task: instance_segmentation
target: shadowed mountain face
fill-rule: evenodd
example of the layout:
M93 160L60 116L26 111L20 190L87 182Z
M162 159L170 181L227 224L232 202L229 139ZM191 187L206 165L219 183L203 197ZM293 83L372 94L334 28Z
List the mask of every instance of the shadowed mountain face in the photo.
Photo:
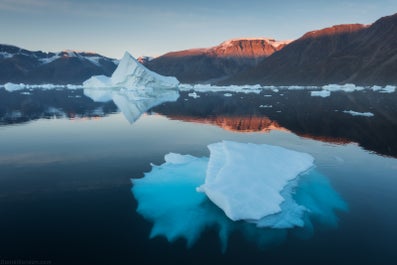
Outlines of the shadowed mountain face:
M258 83L272 85L322 85L332 83L353 83L361 85L375 85L397 84L397 28L397 14L382 18L369 26L357 24L340 25L316 31L309 32L280 51L275 53L251 69L245 71L224 82L231 84L254 84Z
M206 83L227 78L256 65L264 59L285 46L289 42L279 42L272 39L258 38L256 39L237 39L226 41L217 46L206 49L195 49L173 52L168 53L159 57L149 60L143 57L140 61L145 64L148 68L163 75L168 75L177 77L179 81L186 83Z
M55 53L46 53L39 51L33 52L13 46L5 45L0 45L0 85L9 82L18 83L41 84L45 83L60 84L80 84L93 75L111 75L117 65L115 60L98 54L83 52L66 51Z

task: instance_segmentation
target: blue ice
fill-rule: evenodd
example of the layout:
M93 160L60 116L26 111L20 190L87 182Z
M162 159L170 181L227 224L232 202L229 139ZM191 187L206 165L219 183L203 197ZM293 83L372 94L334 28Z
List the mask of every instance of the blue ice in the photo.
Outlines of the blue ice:
M299 236L310 237L313 232L313 225L320 225L336 227L338 222L337 211L347 211L347 205L340 196L332 187L327 178L314 168L301 174L295 179L286 185L280 194L284 197L284 201L280 204L281 212L268 215L259 222L239 221L232 220L202 192L197 192L196 188L205 182L209 158L205 157L198 157L170 153L165 156L165 163L159 166L153 165L152 170L139 179L133 179L132 192L138 203L137 212L147 220L153 223L150 238L161 236L165 237L170 243L180 238L185 239L188 247L192 247L200 238L201 234L208 229L215 229L219 236L221 250L226 251L229 235L233 232L240 232L247 240L252 241L262 247L283 242L289 233Z

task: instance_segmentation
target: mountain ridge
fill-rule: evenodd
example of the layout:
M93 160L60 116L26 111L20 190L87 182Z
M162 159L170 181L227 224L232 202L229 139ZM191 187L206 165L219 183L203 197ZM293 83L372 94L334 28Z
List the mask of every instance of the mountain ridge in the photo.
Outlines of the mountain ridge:
M59 52L30 51L16 46L5 44L0 44L0 83L12 82L17 83L29 83L40 84L44 83L65 84L80 84L85 80L93 75L98 74L110 75L117 66L117 60L96 53L88 52L79 52L71 50L67 50Z
M163 75L171 75L177 77L181 82L192 83L209 83L215 80L224 79L229 77L250 67L257 65L260 61L286 46L290 41L279 41L269 38L237 38L235 39L227 40L216 46L205 48L197 48L170 52L150 60L142 60L146 67L153 71L157 72Z
M338 25L323 29L306 33L300 38L292 42L282 50L273 54L257 65L222 82L222 84L252 84L281 85L323 85L331 83L337 83L341 84L350 83L361 85L378 85L397 84L397 76L393 73L397 72L397 14L382 17L370 25L354 24Z

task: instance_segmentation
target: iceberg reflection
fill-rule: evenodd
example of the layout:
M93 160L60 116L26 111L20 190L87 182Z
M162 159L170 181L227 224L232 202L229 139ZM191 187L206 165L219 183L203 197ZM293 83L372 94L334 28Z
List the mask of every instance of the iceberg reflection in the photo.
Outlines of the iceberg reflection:
M150 109L165 102L171 102L176 101L179 97L179 93L177 90L167 89L160 90L151 88L130 90L124 89L98 88L88 88L84 89L84 94L96 102L102 102L113 101L128 121L132 124L144 113Z
M228 218L221 209L211 202L205 194L195 191L197 187L204 183L209 160L206 156L200 158L187 155L182 155L170 153L165 156L165 163L159 166L153 165L151 172L146 173L144 178L132 180L133 184L132 192L138 202L137 212L153 224L150 237L163 236L171 243L179 238L185 238L188 247L192 247L206 229L215 229L218 233L222 250L226 251L229 235L233 232L239 232L248 240L257 244L261 247L282 243L290 233L300 237L310 237L313 232L313 223L328 226L336 226L338 221L336 210L347 211L347 205L330 184L326 177L316 170L312 169L298 176L292 195L298 207L302 207L306 209L302 218L303 227L279 228L259 227L255 224L244 221L233 221Z

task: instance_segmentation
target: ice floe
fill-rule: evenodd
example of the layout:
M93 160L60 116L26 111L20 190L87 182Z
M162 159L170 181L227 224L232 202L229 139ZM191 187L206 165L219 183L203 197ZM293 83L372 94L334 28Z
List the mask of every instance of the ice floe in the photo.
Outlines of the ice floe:
M149 237L164 236L171 242L183 237L187 242L188 247L192 246L207 228L217 228L223 251L226 249L229 235L237 231L243 234L245 238L262 245L278 243L285 239L288 233L296 233L289 228L300 227L299 234L309 236L313 233L312 222L314 220L322 224L335 226L338 219L334 210L347 210L347 205L333 189L325 176L312 167L313 159L310 155L278 147L228 142L222 142L210 145L211 152L210 157L198 157L171 153L166 155L164 164L157 166L153 165L152 170L139 179L132 179L132 192L138 203L137 212L154 224ZM236 222L225 215L225 211L205 193L195 191L198 186L200 190L213 189L218 204L226 205L236 219L243 219L247 222ZM267 149L275 156L262 155L263 149Z
M60 89L64 88L69 89L80 89L83 87L80 85L74 85L70 84L66 85L44 84L31 84L17 83L19 84L9 82L3 85L6 91L11 92L28 89L28 90L37 89L47 90L56 89Z
M311 96L321 97L326 98L324 97L329 97L331 94L331 92L326 90L323 90L319 91L311 91Z
M188 96L194 98L195 99L200 97L200 95L199 95L195 92L191 92L193 93L188 93Z
M217 206L221 208L230 219L235 220L244 220L257 221L266 216L274 214L281 211L280 205L284 200L280 193L289 181L293 180L301 173L313 166L313 157L307 154L298 152L275 146L267 145L244 144L226 141L209 145L208 147L211 153L204 184L197 188L198 190L205 193ZM288 156L288 165L286 168L284 159Z
M372 117L374 116L374 114L370 112L358 112L351 110L345 110L341 112L348 114L349 114L353 116L357 116Z

